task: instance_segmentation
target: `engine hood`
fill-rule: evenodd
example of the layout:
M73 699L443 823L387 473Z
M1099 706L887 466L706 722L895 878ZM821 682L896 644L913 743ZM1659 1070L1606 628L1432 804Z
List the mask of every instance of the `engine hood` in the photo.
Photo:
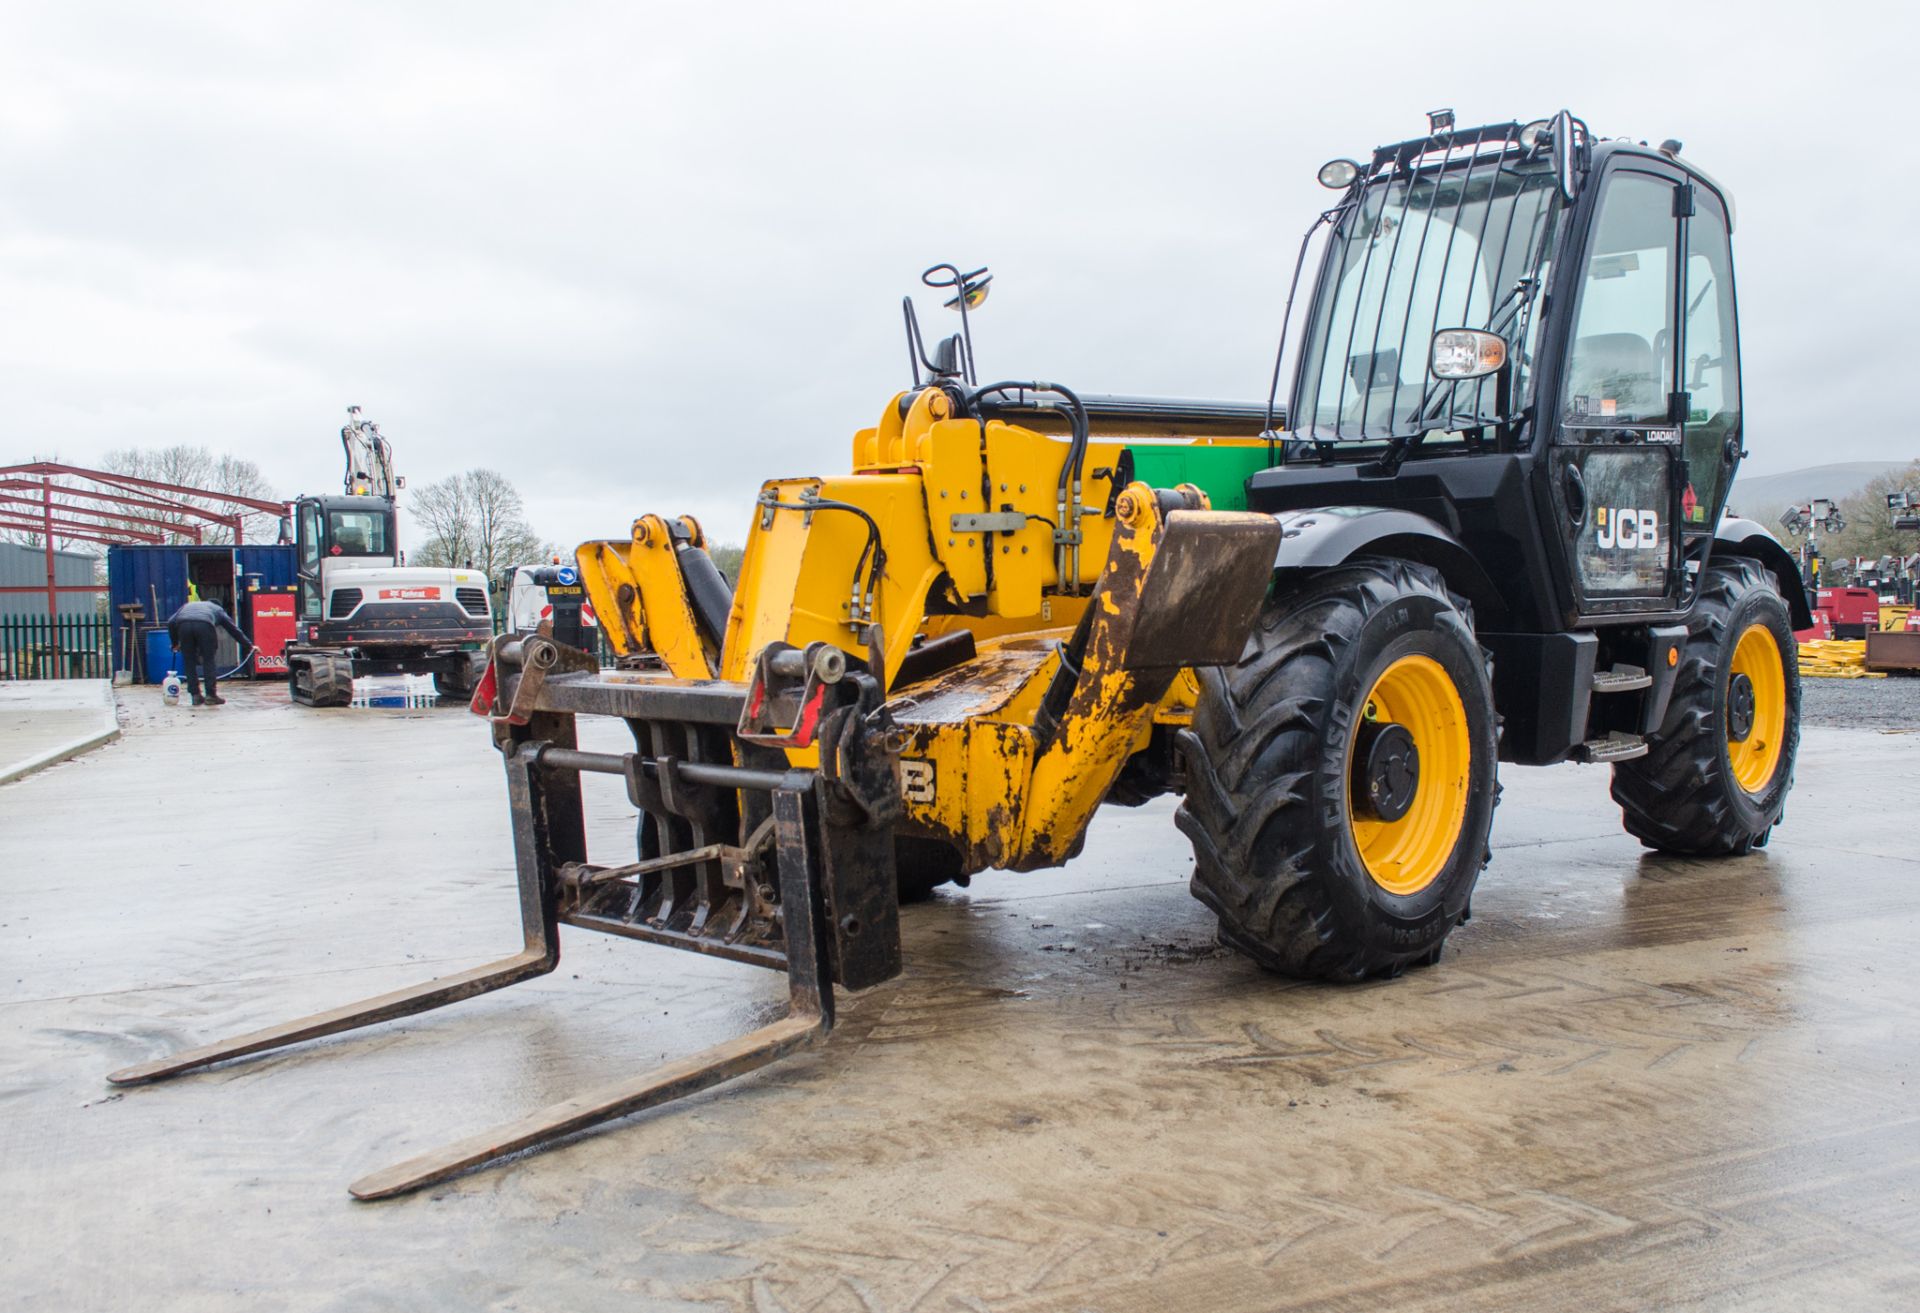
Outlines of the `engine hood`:
M358 565L342 560L325 561L325 583L328 590L343 587L361 588L371 594L380 589L412 590L438 587L446 595L445 600L451 600L452 589L464 587L486 588L485 576L479 571L436 567Z

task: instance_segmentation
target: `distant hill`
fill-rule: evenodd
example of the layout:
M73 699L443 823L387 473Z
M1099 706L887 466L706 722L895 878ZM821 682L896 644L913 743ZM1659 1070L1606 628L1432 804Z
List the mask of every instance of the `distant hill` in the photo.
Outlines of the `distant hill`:
M1828 464L1775 474L1758 476L1737 475L1730 499L1730 506L1744 514L1764 513L1820 497L1839 501L1859 491L1874 478L1888 471L1904 468L1909 461L1857 461Z

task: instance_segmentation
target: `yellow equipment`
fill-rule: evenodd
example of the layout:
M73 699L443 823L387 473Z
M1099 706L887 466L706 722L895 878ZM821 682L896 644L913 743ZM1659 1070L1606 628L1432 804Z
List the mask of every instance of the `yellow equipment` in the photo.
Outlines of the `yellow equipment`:
M642 517L627 542L588 542L578 550L582 578L619 656L689 679L749 680L754 659L771 645L835 647L879 677L901 736L904 833L941 844L951 853L943 879L987 869L1055 866L1077 848L1093 813L1130 757L1146 747L1154 729L1188 724L1196 685L1182 667L1233 660L1268 577L1281 529L1270 516L1209 511L1206 495L1190 483L1167 492L1120 480L1121 442L1089 440L1081 460L1092 473L1060 522L1056 496L1073 444L1016 423L949 418L946 393L933 389L892 398L877 425L854 435L854 472L841 477L776 480L763 485L722 635L704 626L682 562L705 545L697 523ZM789 748L794 766L816 765L813 748ZM1258 440L1188 440L1265 451Z
M1438 111L1425 134L1319 170L1340 198L1307 233L1327 229L1287 404L1256 405L1085 397L1053 381L978 382L969 327L989 275L942 264L922 275L960 316L960 331L928 351L907 305L911 380L853 440L845 472L762 484L735 585L720 577L697 521L648 515L576 554L582 582L619 658L613 670L546 633L497 638L473 708L489 717L511 799L523 936L521 951L490 966L115 1073L125 1085L428 1009L554 969L562 924L785 971L787 1014L714 1049L364 1178L351 1188L362 1199L409 1191L503 1154L732 1078L828 1034L836 986L863 990L901 971L900 903L987 868L1041 869L1073 856L1098 806L1179 793L1175 822L1193 843L1193 892L1217 915L1221 940L1285 974L1327 980L1373 979L1436 962L1486 866L1500 764L1608 763L1623 826L1650 848L1696 857L1739 856L1767 843L1793 779L1801 693L1793 633L1813 623L1795 560L1759 525L1721 514L1744 446L1727 203L1680 151L1597 137L1567 113L1464 130ZM631 851L588 855L582 776L616 780L639 816ZM581 749L581 715L619 718L632 750Z

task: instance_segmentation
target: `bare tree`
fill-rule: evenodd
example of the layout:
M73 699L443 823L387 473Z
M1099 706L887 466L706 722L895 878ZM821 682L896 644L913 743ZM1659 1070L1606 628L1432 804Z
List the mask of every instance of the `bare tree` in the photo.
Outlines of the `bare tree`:
M464 566L474 558L473 535L473 513L465 476L456 474L411 491L407 513L423 538L411 557L414 564L426 566Z
M543 557L544 542L526 522L523 499L509 481L497 471L481 468L467 472L469 492L475 507L476 564L490 581L497 579L504 568Z
M444 478L413 493L409 511L424 537L411 559L418 565L468 566L484 573L491 585L507 567L547 559L547 545L527 522L522 497L507 478L497 471L479 468Z
M1875 477L1860 491L1840 502L1840 509L1847 526L1842 532L1822 539L1821 548L1830 559L1851 558L1877 559L1886 555L1908 555L1920 549L1920 534L1893 527L1894 514L1886 502L1886 495L1903 491L1920 493L1920 459L1905 467L1889 471Z
M128 448L107 452L100 466L105 470L135 477L269 501L278 500L256 463L188 443L162 448ZM233 535L228 527L180 513L153 510L141 512L150 518L201 529L204 542L229 543ZM241 520L246 537L253 542L271 538L278 517L262 512L245 511ZM180 495L173 498L221 515L232 514L234 507L214 500ZM170 541L187 542L186 534L166 533Z

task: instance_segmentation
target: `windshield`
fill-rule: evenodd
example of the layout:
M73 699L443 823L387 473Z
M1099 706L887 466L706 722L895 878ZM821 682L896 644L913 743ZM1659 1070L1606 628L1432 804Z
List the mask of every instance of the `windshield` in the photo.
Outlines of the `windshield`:
M330 516L330 554L336 556L388 556L386 538L387 516L377 511L333 511Z
M1545 166L1516 170L1512 160L1484 156L1448 169L1426 169L1369 184L1338 220L1328 244L1311 332L1299 371L1290 422L1296 431L1323 440L1378 440L1426 431L1474 428L1497 418L1494 378L1444 384L1429 378L1430 340L1440 328L1473 328L1498 333L1508 341L1514 399L1522 398L1537 320L1532 302L1546 271L1558 192Z

